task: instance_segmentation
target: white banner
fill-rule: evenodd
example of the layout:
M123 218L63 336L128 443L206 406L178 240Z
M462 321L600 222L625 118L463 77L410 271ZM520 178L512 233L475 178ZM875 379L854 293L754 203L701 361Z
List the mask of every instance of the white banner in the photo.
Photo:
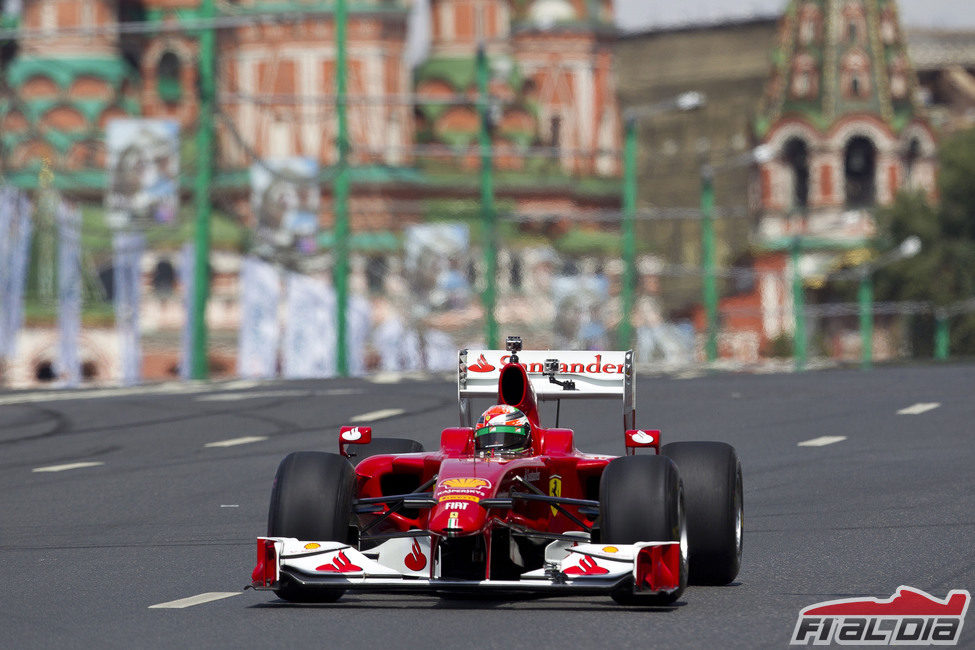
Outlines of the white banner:
M346 330L347 367L349 376L363 376L366 372L366 346L371 328L371 307L367 298L357 294L350 294L347 305Z
M257 232L256 253L270 257L275 251L296 250L302 253L312 253L316 247L315 239L318 228L318 218L320 195L318 180L318 162L311 158L290 157L257 162L252 165L250 174L252 193L251 197L252 209L257 219Z
M75 207L61 203L57 209L58 245L58 309L59 351L57 365L57 373L66 386L73 387L79 385L81 378L81 363L79 354L81 326L82 294L81 255L81 212Z
M32 207L25 195L21 192L12 188L0 188L0 359L9 359L14 356L16 339L23 320L23 300L32 231L31 215Z
M121 383L126 386L138 383L141 378L141 346L139 326L139 315L141 300L141 271L140 264L146 238L141 234L132 232L117 232L113 236L114 302L117 333L119 340Z
M295 273L288 273L287 285L286 322L283 345L283 376L289 378L333 377L336 373L336 327L335 318L336 300L334 291L322 281Z
M179 123L171 120L130 118L118 118L107 121L105 138L109 181L105 199L107 224L114 230L142 229L153 224L174 222L178 213L179 190Z
M248 256L243 262L240 280L240 292L242 307L238 359L238 374L243 377L254 378L268 378L276 376L280 329L278 318L278 307L280 296L280 285L277 268L252 256Z
M182 330L181 343L180 378L184 380L189 380L192 374L193 360L193 341L192 334L195 312L195 245L186 243L181 250L179 270L179 280L183 293L183 298L185 319Z

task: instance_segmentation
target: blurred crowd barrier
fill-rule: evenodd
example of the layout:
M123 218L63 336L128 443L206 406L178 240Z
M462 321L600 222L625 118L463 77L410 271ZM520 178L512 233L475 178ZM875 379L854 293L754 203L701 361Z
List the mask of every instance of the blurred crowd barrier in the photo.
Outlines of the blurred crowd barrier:
M124 384L188 378L194 260L189 225L157 224L137 233L121 233L105 224L104 207L42 196L34 202L18 191L0 191L0 271L0 348L4 386ZM528 347L540 349L631 349L641 373L693 369L707 364L702 268L668 263L664 257L640 247L634 260L630 339L620 341L625 275L620 220L566 225L537 223L500 212L497 231L494 312L498 336L520 335ZM454 373L458 348L486 346L485 271L491 250L478 217L451 218L447 215L390 229L353 232L350 239L346 336L347 372L355 376L386 372ZM211 378L331 377L337 375L337 295L333 277L334 251L325 237L299 255L267 255L247 243L246 232L233 234L234 218L215 214L216 239L209 266L210 297L206 318L209 335L208 360ZM865 334L862 305L852 302L815 302L818 293L810 289L799 312L793 300L791 270L761 272L745 267L716 269L719 291L716 365L735 368L792 366L800 352L802 364L863 362L865 336L870 336L870 361L882 362L913 357L912 334L920 321L934 321L935 310L922 303L873 303L869 334ZM797 317L803 320L801 353L795 338ZM473 200L456 214L478 214Z

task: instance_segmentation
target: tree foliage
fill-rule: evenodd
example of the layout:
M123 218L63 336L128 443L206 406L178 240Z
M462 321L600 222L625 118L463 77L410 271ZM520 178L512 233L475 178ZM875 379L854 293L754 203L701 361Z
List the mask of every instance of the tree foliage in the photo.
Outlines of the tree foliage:
M959 133L943 143L940 152L939 188L940 203L932 207L920 193L901 193L890 208L881 212L879 221L895 244L912 235L918 236L922 242L922 251L916 256L879 269L876 275L876 295L879 300L908 300L928 302L937 308L948 308L961 302L975 298L975 129ZM950 319L952 354L975 354L975 313L960 313ZM933 345L934 315L916 319L912 330L913 346L916 353L930 353Z

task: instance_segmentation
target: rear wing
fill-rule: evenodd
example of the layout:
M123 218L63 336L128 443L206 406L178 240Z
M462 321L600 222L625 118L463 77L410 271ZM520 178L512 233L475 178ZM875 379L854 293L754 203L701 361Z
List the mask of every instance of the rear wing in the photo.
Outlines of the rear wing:
M635 379L632 363L632 351L550 351L522 350L517 353L518 361L526 370L538 401L559 401L565 399L603 399L622 400L623 429L635 429ZM509 360L512 353L502 350L464 350L459 351L458 376L458 396L461 426L472 426L471 398L478 397L497 398L501 369ZM556 379L569 380L575 385L570 389L552 382L544 372L544 362L548 359L557 359L560 364Z

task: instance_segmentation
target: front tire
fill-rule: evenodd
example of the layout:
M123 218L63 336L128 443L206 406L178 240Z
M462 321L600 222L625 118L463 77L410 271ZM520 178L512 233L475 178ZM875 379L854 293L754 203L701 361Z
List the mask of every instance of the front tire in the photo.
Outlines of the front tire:
M350 542L354 477L354 470L346 459L336 454L320 452L296 452L287 456L279 465L272 490L268 518L268 537L291 537L303 540ZM275 592L283 600L313 602L330 602L336 600L343 594L343 590L305 588L286 579Z
M650 596L636 595L631 588L616 591L611 595L617 603L629 605L668 605L677 600L683 593L688 580L686 536L682 484L678 469L670 459L660 456L627 456L613 459L603 472L600 482L600 510L601 540L605 543L632 544L637 542L668 541L681 542L681 560L679 586L673 593Z
M724 585L733 581L740 570L743 541L743 498L741 464L733 446L719 442L677 442L664 445L660 451L661 455L669 457L677 466L684 484L689 548L690 584L709 585Z

